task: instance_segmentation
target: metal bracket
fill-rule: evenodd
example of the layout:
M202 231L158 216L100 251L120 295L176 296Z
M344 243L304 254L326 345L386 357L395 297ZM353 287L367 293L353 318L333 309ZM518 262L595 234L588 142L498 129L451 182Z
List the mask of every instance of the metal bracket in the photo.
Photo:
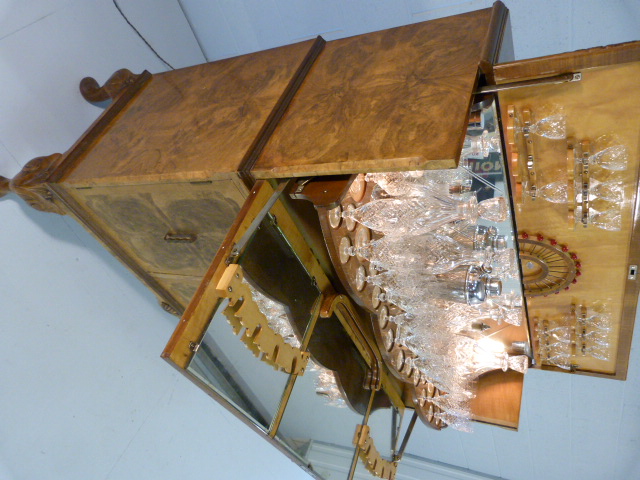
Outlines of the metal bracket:
M582 76L581 72L571 72L568 73L541 78L516 82L506 83L498 85L488 85L480 88L474 93L477 94L498 92L504 90L550 84L556 84L582 81Z
M236 257L242 252L244 248L260 225L262 221L267 215L280 196L294 179L290 179L280 183L277 187L274 192L258 213L245 232L233 247L231 253L224 262L228 265L234 262ZM277 224L277 219L274 219L274 224Z

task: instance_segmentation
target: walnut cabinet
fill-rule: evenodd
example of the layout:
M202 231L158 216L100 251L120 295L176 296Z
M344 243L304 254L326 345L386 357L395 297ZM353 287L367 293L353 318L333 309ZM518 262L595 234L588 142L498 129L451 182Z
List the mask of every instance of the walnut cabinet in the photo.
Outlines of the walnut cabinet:
M401 455L401 437L386 445L388 431L403 412L415 410L426 425L443 428L417 400L428 387L396 370L377 329L375 312L350 286L326 228L326 210L354 197L349 187L358 173L456 168L475 105L494 101L496 129L502 134L503 172L521 258L522 286L526 296L527 323L502 332L503 340L531 346L534 366L625 379L638 291L638 237L637 190L640 120L640 46L638 42L515 62L511 61L506 7L497 1L493 8L329 42L321 38L225 60L159 74L117 72L102 86L89 77L80 82L82 95L91 102L111 101L99 118L67 152L33 159L14 180L0 179L0 193L13 191L39 210L74 216L155 293L164 309L182 317L162 356L301 464L309 464L309 445L315 442L351 444L371 474L393 479L397 457L387 461L376 453L388 449ZM613 134L626 148L627 168L613 179L621 186L619 229L597 229L587 181L596 177L598 165L585 174L587 159L596 157L596 138ZM517 429L523 381L521 373L501 371L482 376L473 408L475 420ZM250 288L267 291L294 318L293 331L300 344L292 346L254 318L262 318L249 298ZM338 414L315 402L311 381L302 374L314 362L336 373L350 409ZM589 356L584 312L597 307L605 310L610 321L606 360ZM573 321L569 359L561 365L550 356L546 334L554 324ZM549 110L560 111L567 125L559 139L543 135L539 122ZM545 201L543 186L559 183L567 193L565 203ZM270 371L247 367L246 354L259 356ZM331 438L318 418L329 418L334 433L344 439ZM555 261L563 265L562 274L554 275ZM300 424L308 425L311 433L298 432ZM257 281L254 286L242 281L246 275Z

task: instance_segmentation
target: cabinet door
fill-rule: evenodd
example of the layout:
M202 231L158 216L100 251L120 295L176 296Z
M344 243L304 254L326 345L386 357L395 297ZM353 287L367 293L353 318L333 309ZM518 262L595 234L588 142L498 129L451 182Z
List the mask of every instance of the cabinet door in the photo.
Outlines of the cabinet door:
M638 197L640 109L640 92L637 79L640 74L640 42L624 44L498 65L494 69L499 82L509 82L571 71L582 73L579 82L531 86L500 92L500 101L504 120L511 123L508 153L510 162L516 166L514 179L523 193L516 210L525 285L531 292L527 300L530 318L536 319L535 354L541 367L620 379L626 378L639 287L637 278L638 252ZM560 266L575 265L576 273L567 286L558 284ZM571 330L562 348L558 348L551 332L554 328Z
M184 310L195 289L224 238L246 196L246 190L241 181L229 179L202 182L92 187L76 188L62 184L56 185L57 194L63 198L71 213L147 285L156 293L168 310L180 313Z
M271 204L273 190L267 183L258 182L242 208L165 349L163 356L206 392L274 443L281 450L303 465L315 464L308 447L317 444L337 444L341 453L332 461L339 462L345 479L349 469L355 470L356 451L353 440L357 425L365 423L371 411L383 418L379 445L385 445L391 433L391 417L394 411L404 411L400 385L382 371L380 356L358 328L355 318L359 314L347 297L336 294L309 247L281 201ZM343 402L349 408L336 408L325 401L328 393L334 402ZM381 455L391 460L391 447ZM384 468L396 468L388 460Z
M81 198L88 212L113 235L113 239L130 252L148 273L202 276L219 247L240 208L243 201L243 194L230 180L193 184L188 183L110 187L99 187L77 190L76 194Z

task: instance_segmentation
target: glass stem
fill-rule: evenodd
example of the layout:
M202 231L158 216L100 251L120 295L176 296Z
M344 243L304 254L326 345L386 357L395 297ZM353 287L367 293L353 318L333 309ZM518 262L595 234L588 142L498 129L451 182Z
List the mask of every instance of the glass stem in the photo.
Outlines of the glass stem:
M500 194L504 196L504 191L489 182L480 176L474 173L469 167L465 166L461 167L464 168L472 177L476 179L480 182L489 187Z

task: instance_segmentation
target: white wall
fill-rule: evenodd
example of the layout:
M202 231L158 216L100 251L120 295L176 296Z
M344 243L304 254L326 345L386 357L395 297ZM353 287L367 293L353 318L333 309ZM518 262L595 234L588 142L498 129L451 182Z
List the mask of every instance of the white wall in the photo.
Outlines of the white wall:
M208 59L214 60L290 43L320 35L329 40L490 7L494 0L214 0L180 0ZM602 45L637 40L640 34L640 3L636 0L502 0L509 9L517 58L528 58Z
M12 194L0 200L0 479L4 480L106 480L198 478L255 479L308 478L304 472L229 414L159 358L177 320L160 310L151 294L72 219L31 210ZM166 68L133 32L109 0L1 0L0 11L0 174L11 178L32 157L66 150L101 112L84 101L78 93L78 81L87 74L103 81L119 68L157 72ZM119 0L123 10L159 53L176 68L205 61L176 0Z
M71 219L33 211L11 195L0 200L0 423L0 476L3 480L44 479L86 480L204 478L237 479L307 479L304 473L158 358L176 320L160 311L152 295ZM100 112L85 102L76 91L79 79L89 74L102 81L118 68L157 72L166 68L133 33L108 0L0 0L0 174L11 178L31 158L67 149ZM640 358L635 337L629 379L626 383L532 371L526 381L520 433L479 425L471 436L453 431L433 432L418 426L409 447L413 454L510 479L544 479L639 478L640 466L637 453L640 440ZM415 0L181 0L209 60L292 42L321 33L330 39L488 6L488 1ZM561 1L509 0L516 55L521 58L640 38L640 1ZM178 68L204 60L176 0L118 0L126 14L166 60Z

